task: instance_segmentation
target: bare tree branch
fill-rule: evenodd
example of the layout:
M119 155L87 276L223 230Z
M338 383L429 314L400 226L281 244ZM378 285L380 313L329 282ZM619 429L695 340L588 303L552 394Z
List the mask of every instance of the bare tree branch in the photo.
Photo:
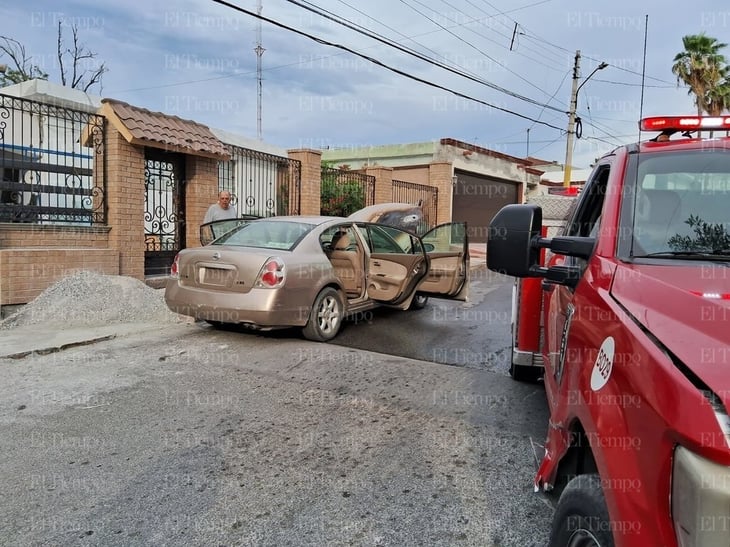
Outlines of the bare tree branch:
M25 48L20 42L12 38L4 36L0 36L0 58L7 57L12 65L7 68L5 73L0 75L0 86L3 87L9 85L36 78L43 79L47 79L48 75L41 70L37 65L32 64L31 59L26 53Z
M59 65L61 72L61 79L65 86L67 81L71 88L87 91L94 85L99 84L100 89L103 74L108 71L104 63L99 64L95 62L97 54L86 48L80 41L77 25L71 25L72 39L72 47L64 49L62 42L62 22L59 21L59 41L58 45ZM67 65L64 64L62 59L67 56L70 58ZM69 66L71 71L70 75L68 74Z
M57 55L61 80L62 85L66 86L66 80L64 67L62 50L63 48L61 21L59 20L58 24L57 43Z

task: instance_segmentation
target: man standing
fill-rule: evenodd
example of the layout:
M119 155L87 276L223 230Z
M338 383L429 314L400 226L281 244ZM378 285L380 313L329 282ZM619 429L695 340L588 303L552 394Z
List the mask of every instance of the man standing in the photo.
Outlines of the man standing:
M207 211L203 221L203 224L219 220L229 219L233 219L237 218L237 214L236 209L230 206L231 196L230 191L224 190L219 193L218 202L210 206Z

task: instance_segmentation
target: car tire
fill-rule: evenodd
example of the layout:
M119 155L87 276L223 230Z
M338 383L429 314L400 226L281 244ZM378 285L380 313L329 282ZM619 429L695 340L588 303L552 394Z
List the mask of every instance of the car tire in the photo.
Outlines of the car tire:
M515 381L527 383L537 383L544 373L544 368L539 366L533 366L517 365L511 362L510 371L510 375Z
M420 310L426 307L427 303L428 303L429 297L423 294L417 293L412 300L408 310Z
M614 542L611 530L611 525L600 478L597 474L584 474L573 478L567 485L560 496L556 509L552 525L549 547L581 546L590 547L614 547Z
M310 312L309 320L303 330L304 337L313 341L325 342L334 338L339 331L344 317L344 306L342 297L339 291L331 287L327 287L319 293L315 299Z

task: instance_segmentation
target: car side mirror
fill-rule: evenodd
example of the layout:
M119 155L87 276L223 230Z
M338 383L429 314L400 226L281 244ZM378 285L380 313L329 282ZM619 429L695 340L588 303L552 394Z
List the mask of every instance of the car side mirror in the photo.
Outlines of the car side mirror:
M536 277L541 275L538 270L539 266L540 254L536 241L540 236L542 221L542 210L538 206L530 204L519 205L513 204L504 207L495 215L489 225L487 245L487 267L491 270L517 277Z

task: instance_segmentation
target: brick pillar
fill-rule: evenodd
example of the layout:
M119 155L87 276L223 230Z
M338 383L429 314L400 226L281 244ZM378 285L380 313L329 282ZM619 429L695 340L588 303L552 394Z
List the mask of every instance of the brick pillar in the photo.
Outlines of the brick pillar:
M389 203L393 201L392 192L393 169L386 167L367 167L364 174L372 176L375 178L375 189L374 204Z
M119 274L144 280L144 252L145 248L144 219L145 188L144 183L145 157L144 148L129 144L116 129L109 125L107 129L106 146L107 160L107 189L106 202L108 210L109 246L119 252Z
M309 149L297 149L288 151L289 158L301 161L301 198L300 215L320 215L320 209L321 167L321 151Z
M218 160L194 156L186 156L185 177L186 181L185 196L185 227L186 247L196 247L200 246L199 230L208 207L218 201ZM236 203L236 211L241 214L241 203Z
M429 185L434 186L438 188L437 224L452 222L453 183L452 185L453 167L450 162L434 162L429 164Z

